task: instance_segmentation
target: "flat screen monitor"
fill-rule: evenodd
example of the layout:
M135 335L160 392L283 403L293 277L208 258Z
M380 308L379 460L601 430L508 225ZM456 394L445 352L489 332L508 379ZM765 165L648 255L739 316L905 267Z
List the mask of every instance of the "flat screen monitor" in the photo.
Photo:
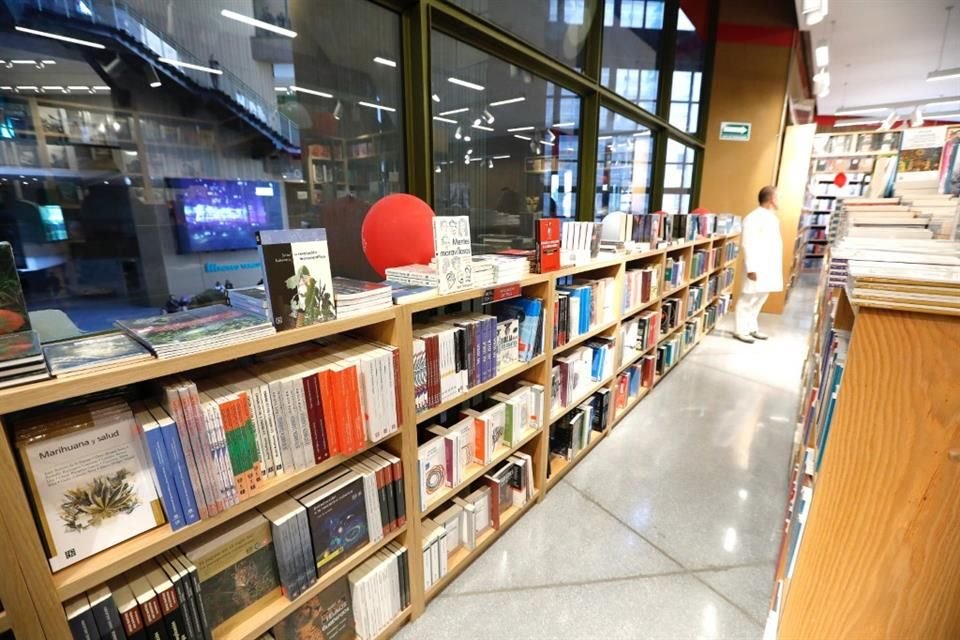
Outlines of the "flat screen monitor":
M41 223L46 241L51 242L63 241L68 239L68 234L62 209L59 205L44 205L38 207L40 215Z
M279 229L283 227L282 210L282 190L278 182L269 181L221 180L182 178L167 178L166 183L173 196L173 212L175 216L179 253L217 252L256 248L255 233L262 229Z

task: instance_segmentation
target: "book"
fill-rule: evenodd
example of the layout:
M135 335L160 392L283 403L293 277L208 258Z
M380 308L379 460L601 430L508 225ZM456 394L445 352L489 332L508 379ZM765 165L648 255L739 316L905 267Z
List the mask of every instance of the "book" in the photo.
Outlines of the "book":
M147 579L142 568L138 567L127 572L125 576L138 606L143 623L146 637L152 640L157 639L170 640L164 621L162 609L155 591Z
M44 355L41 349L39 335L34 331L28 330L0 335L0 376L4 376L4 372L14 368L24 367L26 365L43 365ZM44 371L46 367L41 367Z
M330 260L325 229L294 229L290 230L259 230L256 235L263 269L265 288L270 307L273 324L279 331L336 319L335 291L330 269Z
M225 346L272 335L276 331L267 320L224 305L212 305L184 311L139 319L115 321L117 326L145 346L159 358L167 358L196 352L200 350Z
M67 410L61 414L41 413L32 418L34 427L21 431L17 441L18 453L23 464L33 503L39 517L52 570L57 571L166 522L159 498L150 477L149 463L143 451L132 412L126 402L109 400Z
M472 254L469 221L469 216L434 216L433 221L433 233L438 279L438 291L442 294L472 287Z
M47 361L51 375L59 377L93 369L101 370L127 363L153 359L153 357L148 349L124 333L112 333L47 344L43 346L43 354Z
M216 634L216 629L239 613L263 601L280 596L280 582L276 564L269 521L256 511L235 517L226 525L202 535L182 545L183 553L196 567L205 617L210 629Z
M366 544L369 540L366 516L366 506L362 477L351 469L345 471L326 485L298 499L307 509L317 572L321 576L334 568L354 551Z
M124 640L125 636L119 611L115 600L111 591L107 585L101 585L86 593L100 638L104 640Z
M82 594L64 602L64 611L66 615L67 622L74 640L97 640L99 634L92 609L86 595Z
M125 577L121 575L108 581L106 585L113 597L122 626L122 633L121 638L125 637L128 640L148 640L144 624L136 599Z
M0 335L31 330L31 324L22 288L16 266L16 261L10 242L0 241Z
M561 220L556 218L542 218L537 220L536 235L536 262L534 270L538 273L545 273L560 269L561 235Z
M272 630L275 640L299 640L313 638L320 640L353 640L356 636L349 580L345 575L307 601L299 608L276 625Z

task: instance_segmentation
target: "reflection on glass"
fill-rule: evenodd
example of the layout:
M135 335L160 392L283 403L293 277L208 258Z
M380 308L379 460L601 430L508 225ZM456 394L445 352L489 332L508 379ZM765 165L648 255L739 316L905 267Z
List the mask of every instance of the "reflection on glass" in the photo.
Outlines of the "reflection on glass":
M664 2L660 0L604 0L603 11L603 39L601 84L605 86L650 112L656 112L656 103L658 95L660 38L664 17Z
M662 209L670 213L689 213L696 153L695 149L671 139L667 143Z
M649 212L650 185L653 155L653 135L649 129L634 121L602 107L600 111L597 159L597 191L595 201L595 219L600 222L609 212L621 212L633 214L640 214Z
M678 16L676 53L670 101L669 121L674 126L690 133L697 133L700 106L701 84L706 52L707 4L698 0L681 0Z
M450 0L456 5L469 12L485 19L510 32L550 56L578 70L582 68L585 40L590 27L590 20L596 13L596 0Z
M475 252L491 252L506 248L532 247L534 220L539 217L574 218L576 210L576 189L578 170L580 99L577 95L524 70L439 33L432 34L431 91L438 99L433 101L434 183L434 207L438 215L469 215Z
M327 227L335 273L375 278L360 249L360 226L371 204L386 194L404 190L399 16L366 0L255 0L247 7L186 0L107 2L32 1L0 19L6 36L0 46L0 241L11 242L31 315L39 313L41 337L46 340L111 328L114 320L156 315L160 310L222 301L224 287L254 286L262 278L254 232L268 228ZM50 33L68 36L76 43L50 38Z

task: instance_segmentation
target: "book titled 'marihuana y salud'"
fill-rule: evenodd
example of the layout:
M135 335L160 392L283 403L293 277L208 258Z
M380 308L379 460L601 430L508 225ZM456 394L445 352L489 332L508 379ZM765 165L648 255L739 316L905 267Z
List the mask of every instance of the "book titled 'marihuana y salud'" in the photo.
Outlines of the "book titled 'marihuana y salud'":
M43 531L51 568L57 571L166 522L131 410L126 403L118 400L107 400L60 413L39 415L21 425L17 445Z
M291 230L263 230L256 233L263 268L265 288L271 311L270 317L277 331L310 325L336 318L334 289L325 229L295 229Z

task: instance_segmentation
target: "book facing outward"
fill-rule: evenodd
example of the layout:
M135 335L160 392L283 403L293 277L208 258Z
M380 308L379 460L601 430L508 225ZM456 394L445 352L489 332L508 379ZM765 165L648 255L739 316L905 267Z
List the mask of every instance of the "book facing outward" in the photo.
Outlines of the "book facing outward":
M152 359L151 353L141 344L123 333L111 333L113 334L98 335L43 345L43 351L52 375L59 377L92 370L103 370L129 363Z
M115 324L133 338L139 341L160 359L195 353L202 350L216 348L273 335L275 330L268 320L225 305L212 305L195 309L134 320L118 320Z
M298 640L315 638L319 640L353 640L356 636L349 580L344 576L333 583L308 601L273 628L273 637L277 640Z
M433 221L433 232L438 288L440 294L472 288L472 255L469 216L434 216Z
M336 318L335 298L326 233L325 229L293 229L289 230L262 230L257 232L257 241L263 266L265 289L271 312L270 316L278 331L315 324Z
M0 388L44 380L50 378L41 348L39 336L35 331L26 330L7 334L0 334Z
M56 571L165 522L162 507L150 475L150 464L143 451L133 414L126 403L116 400L105 400L79 408L35 414L25 419L20 426L17 447L26 475L34 505L39 517L52 569Z

